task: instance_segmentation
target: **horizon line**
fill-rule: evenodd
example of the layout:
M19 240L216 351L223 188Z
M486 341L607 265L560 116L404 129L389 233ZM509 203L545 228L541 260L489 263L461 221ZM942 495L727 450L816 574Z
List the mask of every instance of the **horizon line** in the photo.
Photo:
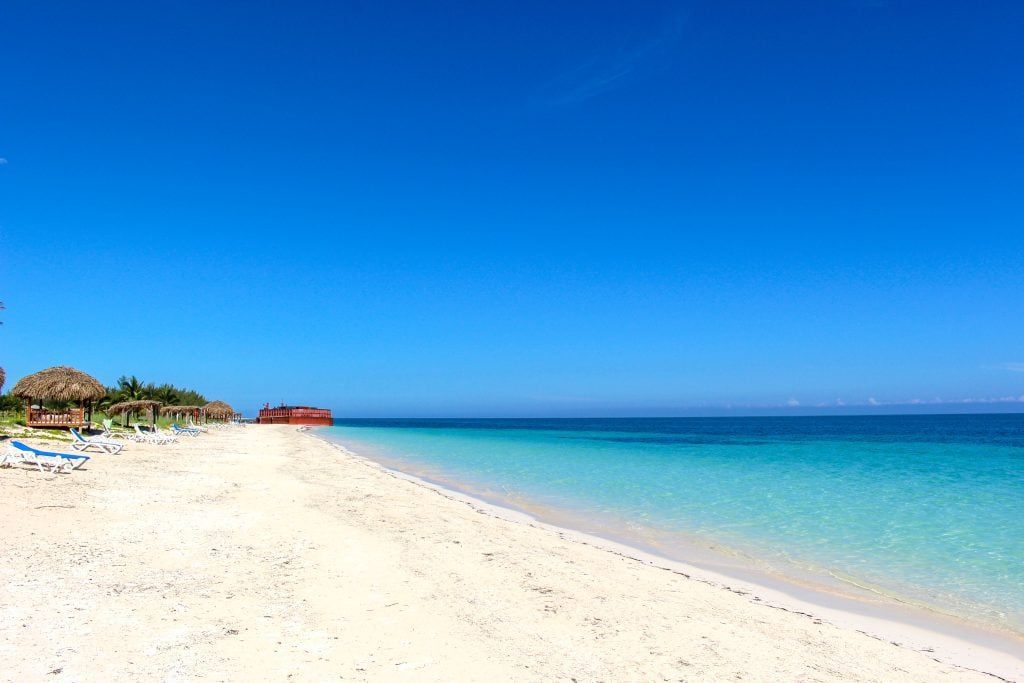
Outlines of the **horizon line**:
M896 412L890 413L864 412L845 412L834 414L819 412L781 414L770 414L766 413L735 415L722 414L656 415L582 415L576 416L554 415L522 415L518 416L508 415L443 415L361 416L331 416L336 420L458 420L563 420L674 419L785 418L825 417L917 417L940 416L991 416L1024 415L1024 409L1015 411L993 412Z

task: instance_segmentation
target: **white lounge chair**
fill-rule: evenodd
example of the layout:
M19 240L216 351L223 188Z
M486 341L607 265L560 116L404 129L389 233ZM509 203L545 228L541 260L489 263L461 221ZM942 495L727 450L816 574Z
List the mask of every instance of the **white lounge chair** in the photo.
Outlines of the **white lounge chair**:
M158 437L165 440L169 443L178 443L178 436L172 432L166 431L156 426L153 433Z
M44 466L49 466L54 473L60 471L69 472L80 467L89 460L90 456L43 451L32 447L19 441L10 441L7 452L0 461L0 466L8 467L21 463L35 465L40 472L44 471Z
M153 432L143 432L139 425L133 425L136 433L136 440L142 442L163 445L173 442L175 440L167 435L160 434Z
M128 434L121 432L113 432L113 419L104 419L102 422L103 431L99 436L104 439L119 438L129 438Z
M104 452L111 453L117 453L122 450L123 444L92 438L88 439L84 437L74 427L69 430L74 438L72 448L79 451L85 451L92 447Z
M111 439L134 440L134 435L130 432L122 432L124 431L115 432L109 428L105 427L103 432L99 436L100 439L111 440Z

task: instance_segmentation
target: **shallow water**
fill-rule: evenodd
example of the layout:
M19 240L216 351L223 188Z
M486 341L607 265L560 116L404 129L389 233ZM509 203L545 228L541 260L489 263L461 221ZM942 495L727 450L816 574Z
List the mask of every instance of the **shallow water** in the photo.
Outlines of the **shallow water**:
M684 561L694 541L749 557L760 567L781 575L831 577L904 600L1018 633L1024 633L1024 415L848 417L483 420L338 420L320 435L397 468L531 511L556 511L557 521L598 533L605 532Z

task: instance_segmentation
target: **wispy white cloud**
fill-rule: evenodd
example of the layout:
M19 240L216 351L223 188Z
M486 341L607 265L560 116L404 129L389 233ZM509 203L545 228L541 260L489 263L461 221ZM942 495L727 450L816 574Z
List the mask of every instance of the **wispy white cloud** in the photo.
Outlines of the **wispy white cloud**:
M6 158L0 157L0 165L6 165L8 164L8 160Z
M1010 395L986 397L963 397L951 399L939 397L923 398L919 397L905 398L890 400L881 400L871 396L865 400L853 400L838 398L833 401L824 401L806 404L807 407L821 408L852 408L944 405L997 404L1024 403L1024 394L1018 396ZM719 407L750 409L759 408L799 408L805 405L799 399L792 398L784 402L772 404L738 404Z
M572 87L559 98L555 100L555 104L567 104L586 100L612 89L621 80L630 74L635 67L635 60L628 60L622 63L614 65L609 69L588 77L582 82Z
M1016 372L1024 372L1024 362L1009 362L1002 364L1002 368L1009 371Z
M1024 395L1019 396L1008 396L989 398L965 398L954 402L958 403L970 404L975 403L985 404L1006 403L1024 403Z
M886 401L882 401L872 397L867 399L865 404L852 403L847 405L854 406L858 405L879 406L926 405L984 404L1017 403L1024 403L1024 395L1018 396L1007 395L996 397L965 397L953 399L945 399L940 397L924 398L919 397Z
M631 44L605 54L590 57L575 67L555 78L541 89L541 99L549 106L567 105L581 102L610 91L619 86L632 74L642 67L652 64L681 38L685 19L684 15L676 14L663 23L655 35L645 40Z

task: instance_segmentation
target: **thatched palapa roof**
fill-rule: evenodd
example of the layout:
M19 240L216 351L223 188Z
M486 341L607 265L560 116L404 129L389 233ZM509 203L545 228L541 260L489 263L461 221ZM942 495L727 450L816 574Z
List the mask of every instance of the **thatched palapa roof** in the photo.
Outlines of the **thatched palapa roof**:
M162 404L158 401L154 400L135 400L116 403L108 407L105 411L108 415L112 415L120 413L139 412L148 411Z
M30 399L34 398L64 401L71 400L83 401L102 398L106 394L106 390L100 382L93 377L77 369L65 366L55 366L24 377L15 384L11 393L22 398Z
M233 408L228 404L222 401L213 401L204 405L203 409L207 417L217 419L230 419L234 414Z
M196 411L202 410L202 406L184 406L170 405L161 407L160 411L161 415L183 415L190 414Z

